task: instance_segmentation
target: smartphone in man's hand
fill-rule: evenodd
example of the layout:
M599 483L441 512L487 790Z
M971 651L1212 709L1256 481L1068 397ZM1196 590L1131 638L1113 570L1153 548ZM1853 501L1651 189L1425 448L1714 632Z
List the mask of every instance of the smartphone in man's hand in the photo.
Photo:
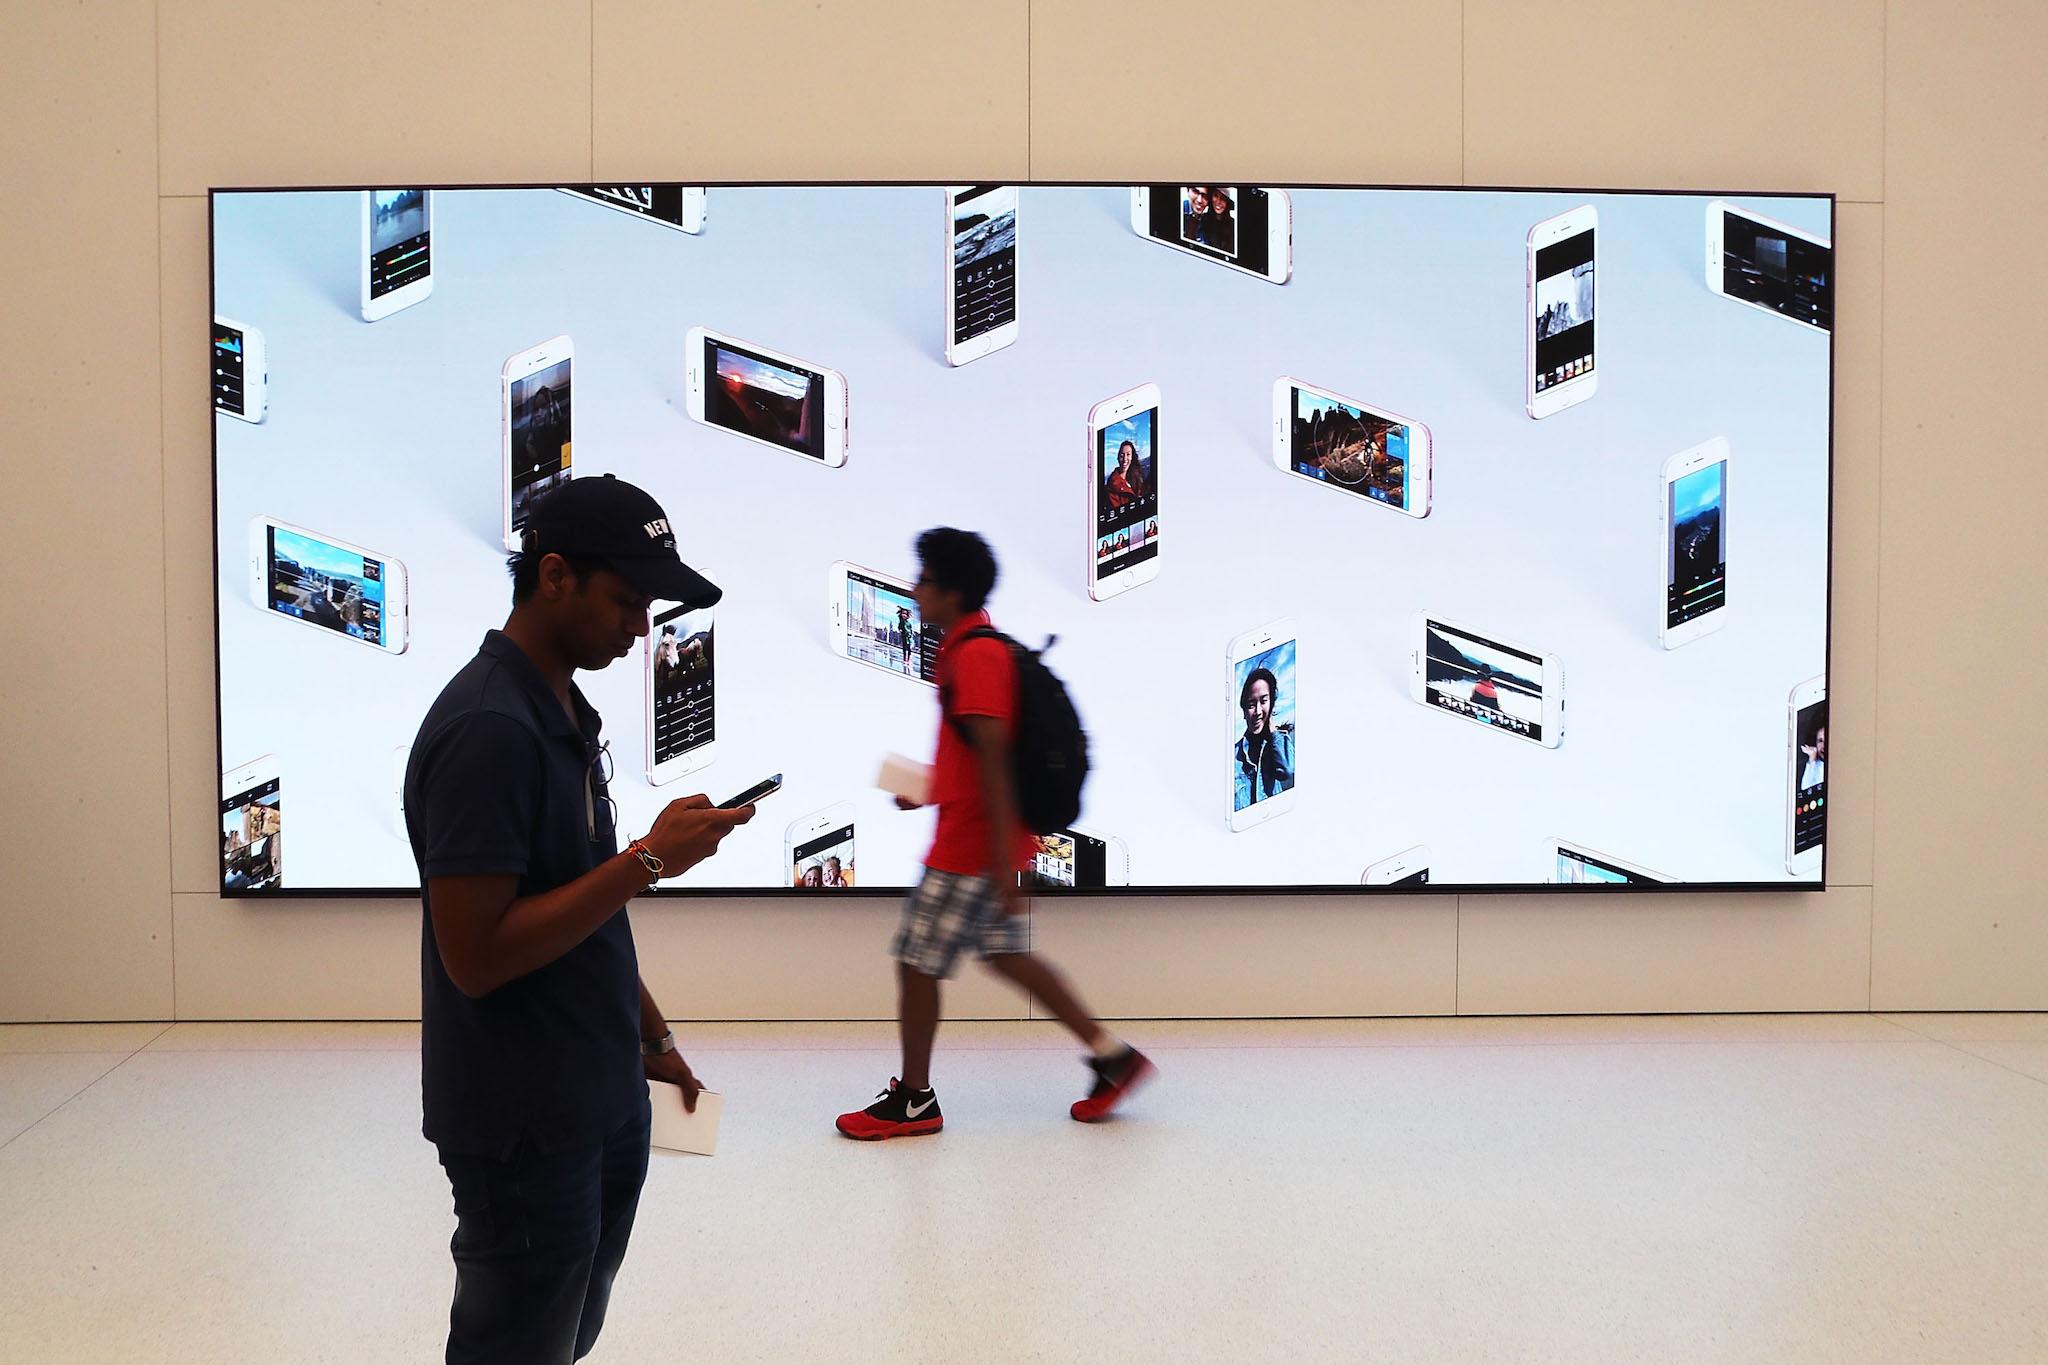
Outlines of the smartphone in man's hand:
M719 804L717 809L732 810L754 804L779 790L782 784L782 774L777 773L754 785L732 798Z

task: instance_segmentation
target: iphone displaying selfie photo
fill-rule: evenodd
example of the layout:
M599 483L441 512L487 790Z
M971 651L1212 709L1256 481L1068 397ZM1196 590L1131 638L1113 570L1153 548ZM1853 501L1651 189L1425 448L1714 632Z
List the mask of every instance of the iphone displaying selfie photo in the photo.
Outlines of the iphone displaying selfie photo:
M1232 747L1229 828L1237 833L1292 810L1299 778L1298 725L1299 698L1296 627L1291 620L1280 620L1236 637L1228 647L1226 672L1229 690L1228 729Z
M1155 579L1160 569L1160 396L1157 386L1148 383L1097 404L1091 411L1088 424L1091 473L1089 479L1090 556L1087 562L1089 595L1099 602Z
M1292 273L1292 207L1288 192L1278 188L1214 185L1149 185L1131 189L1132 230L1157 243L1275 284L1286 284Z
M785 830L785 851L789 885L795 889L842 890L856 886L854 809L851 803L841 803L795 820Z

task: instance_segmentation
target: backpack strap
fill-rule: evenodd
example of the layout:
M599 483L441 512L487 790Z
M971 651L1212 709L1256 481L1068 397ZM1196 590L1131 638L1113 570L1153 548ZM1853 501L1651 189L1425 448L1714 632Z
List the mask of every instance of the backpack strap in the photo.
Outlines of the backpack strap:
M1043 645L1034 650L990 626L978 626L957 637L959 643L979 638L989 638L997 640L1008 646L1014 651L1020 651L1036 655L1042 655L1047 652L1056 644L1059 637L1055 634L1047 636Z

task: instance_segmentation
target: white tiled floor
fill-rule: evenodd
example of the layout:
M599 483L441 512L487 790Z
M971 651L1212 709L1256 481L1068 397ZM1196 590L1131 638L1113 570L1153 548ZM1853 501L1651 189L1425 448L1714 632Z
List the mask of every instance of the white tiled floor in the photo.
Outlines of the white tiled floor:
M2048 1348L2048 1016L1903 1016L1130 1023L1165 1072L1121 1122L1087 1129L1064 1117L1083 1074L1065 1037L1043 1024L949 1024L936 1073L950 1127L940 1138L867 1146L837 1140L828 1124L890 1074L894 1034L883 1025L728 1025L679 1027L695 1068L729 1098L718 1159L657 1157L598 1360L1443 1360L2040 1361ZM437 1359L449 1285L447 1188L418 1128L417 1028L403 1024L0 1027L0 1362L407 1361Z

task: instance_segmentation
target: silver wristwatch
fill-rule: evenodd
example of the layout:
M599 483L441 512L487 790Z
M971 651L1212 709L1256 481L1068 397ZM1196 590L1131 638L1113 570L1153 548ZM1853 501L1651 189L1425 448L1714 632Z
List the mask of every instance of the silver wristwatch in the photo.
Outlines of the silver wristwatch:
M659 1039L651 1041L643 1040L640 1044L641 1056L649 1057L676 1052L676 1044L672 1030L663 1034Z

